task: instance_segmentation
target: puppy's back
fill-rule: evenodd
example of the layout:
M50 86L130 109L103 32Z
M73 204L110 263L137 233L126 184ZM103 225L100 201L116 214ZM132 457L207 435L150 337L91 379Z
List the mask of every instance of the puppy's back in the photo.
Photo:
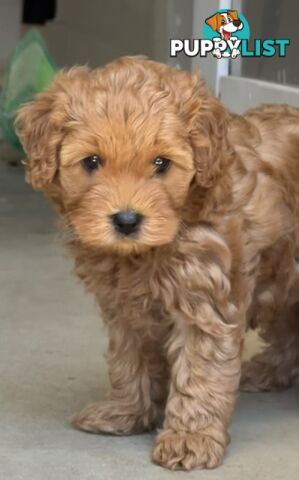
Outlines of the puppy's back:
M233 115L232 119L230 133L230 138L235 148L242 158L244 165L250 163L250 157L254 157L257 170L261 167L261 162L265 162L271 169L273 169L293 187L299 196L299 108L283 105L266 104L256 108L252 109L246 112L242 117Z

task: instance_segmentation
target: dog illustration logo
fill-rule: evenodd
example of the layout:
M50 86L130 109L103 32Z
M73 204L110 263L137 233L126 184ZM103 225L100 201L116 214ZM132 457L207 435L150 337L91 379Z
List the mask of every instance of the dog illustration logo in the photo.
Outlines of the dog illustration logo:
M240 50L236 45L240 43L240 38L239 32L245 29L247 32L245 38L249 39L249 28L248 23L244 17L240 15L237 10L221 10L206 19L205 23L211 31L210 32L206 30L206 35L214 40L215 44L214 50L212 51L213 55L219 59L225 57L237 58L240 54ZM227 47L223 52L223 45L225 41Z

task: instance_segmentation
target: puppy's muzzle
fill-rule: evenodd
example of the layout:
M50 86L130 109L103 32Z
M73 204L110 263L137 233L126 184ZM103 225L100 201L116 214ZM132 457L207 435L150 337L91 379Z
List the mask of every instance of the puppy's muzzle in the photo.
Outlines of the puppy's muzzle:
M142 215L132 210L125 210L117 213L111 216L113 225L117 232L123 235L128 236L138 231L142 221L143 217Z

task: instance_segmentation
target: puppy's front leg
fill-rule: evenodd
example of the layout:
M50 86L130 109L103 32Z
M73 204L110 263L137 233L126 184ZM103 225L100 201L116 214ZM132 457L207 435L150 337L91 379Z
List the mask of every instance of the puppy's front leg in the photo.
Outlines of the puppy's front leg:
M166 416L162 431L158 435L153 455L154 461L170 469L214 468L222 463L225 448L229 442L227 428L235 400L235 393L238 387L240 371L240 346L239 335L236 331L235 325L227 324L228 318L224 318L216 306L206 303L198 309L197 314L187 315L183 311L178 317L171 340L169 351L169 357L172 364L172 375L170 391L166 409Z
M222 463L225 448L229 442L227 429L235 400L235 393L238 388L240 372L240 357L242 330L242 320L235 306L228 301L229 287L228 277L223 271L221 263L210 262L207 254L207 261L203 262L201 268L195 269L195 260L186 263L181 270L187 277L181 285L181 290L177 294L177 304L173 312L174 324L168 352L171 369L171 383L163 429L158 435L153 453L153 461L171 469L213 468ZM214 259L212 253L209 259Z
M80 429L97 433L104 432L124 435L153 429L158 410L160 399L156 384L160 382L160 376L163 375L162 362L159 358L160 350L156 349L153 340L149 349L146 340L134 329L131 329L129 323L122 318L111 322L109 330L109 345L107 357L109 369L109 376L111 388L107 399L88 406L73 419L73 424Z

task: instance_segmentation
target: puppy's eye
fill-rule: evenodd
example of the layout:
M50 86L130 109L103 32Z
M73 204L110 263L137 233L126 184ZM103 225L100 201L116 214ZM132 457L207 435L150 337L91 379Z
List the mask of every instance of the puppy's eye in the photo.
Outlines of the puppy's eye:
M153 163L155 168L155 173L158 174L162 174L166 172L170 166L170 160L162 157L157 157L154 161Z
M91 155L91 156L84 158L81 162L85 170L86 170L89 172L96 170L101 166L103 162L102 161L97 155Z
M226 24L226 20L223 18L221 21L222 26L223 25Z

